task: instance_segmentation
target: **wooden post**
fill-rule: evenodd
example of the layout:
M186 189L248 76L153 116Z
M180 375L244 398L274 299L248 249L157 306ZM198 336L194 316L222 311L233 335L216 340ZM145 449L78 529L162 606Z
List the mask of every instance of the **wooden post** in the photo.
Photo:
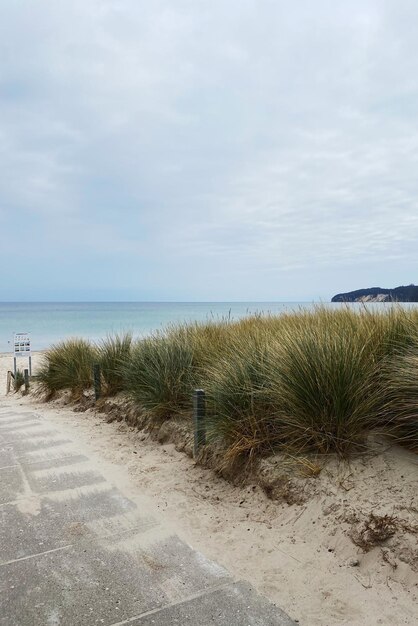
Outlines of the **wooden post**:
M206 444L205 408L205 394L204 390L198 389L194 391L193 399L194 419L194 457L196 458L198 455L202 446Z
M12 372L9 370L7 373L7 380L6 389L6 393L7 395L10 391L11 386Z
M29 391L29 371L28 369L24 369L24 379L25 393L26 395Z
M97 401L101 396L101 376L100 365L98 364L94 364L93 369L93 378L94 384L95 400Z

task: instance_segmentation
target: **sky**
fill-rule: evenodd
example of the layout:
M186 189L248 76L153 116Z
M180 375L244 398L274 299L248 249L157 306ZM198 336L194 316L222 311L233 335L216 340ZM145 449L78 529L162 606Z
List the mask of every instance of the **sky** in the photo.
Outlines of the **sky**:
M418 236L418 2L409 0L185 0L0 0L0 301L99 300L206 301L295 301L328 300L334 293L372 286L390 287L417 282Z

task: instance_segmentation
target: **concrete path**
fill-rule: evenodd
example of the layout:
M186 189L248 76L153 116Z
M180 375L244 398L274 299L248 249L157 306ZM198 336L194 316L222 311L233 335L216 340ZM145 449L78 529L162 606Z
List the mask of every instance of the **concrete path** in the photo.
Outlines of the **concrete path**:
M194 550L166 528L162 522L126 496L106 479L91 459L81 453L75 438L60 430L41 415L2 404L0 408L0 626L82 626L86 625L189 626L274 626L295 624L283 612L261 597L245 582L233 580L229 573Z

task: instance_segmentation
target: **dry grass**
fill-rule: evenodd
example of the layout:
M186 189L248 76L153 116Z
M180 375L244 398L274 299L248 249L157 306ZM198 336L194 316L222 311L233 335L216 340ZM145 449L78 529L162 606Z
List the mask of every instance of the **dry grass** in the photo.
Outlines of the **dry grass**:
M396 517L389 515L385 515L381 516L373 513L370 513L369 517L365 520L359 528L352 531L351 536L352 541L366 553L376 546L382 544L393 536L394 536L399 527L399 521Z

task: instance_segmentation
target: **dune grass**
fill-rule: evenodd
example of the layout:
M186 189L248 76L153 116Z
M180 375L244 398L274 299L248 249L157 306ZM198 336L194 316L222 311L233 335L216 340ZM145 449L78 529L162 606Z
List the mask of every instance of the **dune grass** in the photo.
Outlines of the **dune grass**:
M37 374L36 378L39 384L38 390L48 398L51 398L59 391L66 389L71 390L73 397L78 397L87 389L91 388L93 375L92 373L93 365L98 359L98 352L95 346L83 339L74 338L59 343L53 346L45 353L43 362Z
M388 399L385 412L385 416L391 435L399 442L408 446L418 452L418 342L397 358L388 363L385 373L386 393Z
M46 362L40 380L46 390L64 388L79 389L91 385L91 361L98 357L110 394L122 390L157 423L181 415L191 417L193 388L200 387L206 390L207 396L209 439L223 449L226 462L233 462L239 458L252 458L279 449L300 453L306 452L348 454L354 449L362 449L370 432L386 433L413 446L417 440L418 384L414 379L418 363L418 311L396 307L373 310L365 307L356 311L348 307L333 309L319 307L310 311L303 310L278 316L255 316L236 321L227 320L169 326L166 330L133 343L130 336L109 338L97 348L85 343L64 342L47 353ZM68 364L77 353L76 366Z
M228 446L229 457L245 453L252 454L282 447L298 452L312 450L323 453L333 451L343 454L363 440L364 434L375 426L381 397L377 383L379 369L369 328L361 326L359 317L354 327L344 315L329 315L326 310L319 310L314 313L266 320L257 325L258 332L248 333L245 323L239 327L230 351L222 356L208 371L209 401L211 405L211 429L214 437L221 437Z
M332 311L322 307L314 311L272 318L245 320L235 326L235 335L231 350L224 351L208 370L207 383L211 405L211 431L230 445L230 454L246 450L250 453L280 446L291 447L293 451L312 450L323 453L333 451L344 454L351 448L362 443L366 434L381 425L385 393L381 380L382 364L409 346L416 328L416 320L410 319L401 310L384 314L371 314L366 310L356 313L348 309Z
M154 418L160 420L170 416L179 414L191 408L191 396L193 388L193 351L186 341L181 341L174 338L156 334L151 337L136 343L132 350L131 359L122 368L127 394Z
M25 383L24 374L23 370L17 369L13 381L13 388L15 392L18 392Z
M125 365L131 360L132 340L132 333L126 333L124 334L108 335L107 338L98 343L97 348L98 363L101 368L101 373L103 381L103 391L105 395L112 396L116 394L124 389L124 376L123 372Z

